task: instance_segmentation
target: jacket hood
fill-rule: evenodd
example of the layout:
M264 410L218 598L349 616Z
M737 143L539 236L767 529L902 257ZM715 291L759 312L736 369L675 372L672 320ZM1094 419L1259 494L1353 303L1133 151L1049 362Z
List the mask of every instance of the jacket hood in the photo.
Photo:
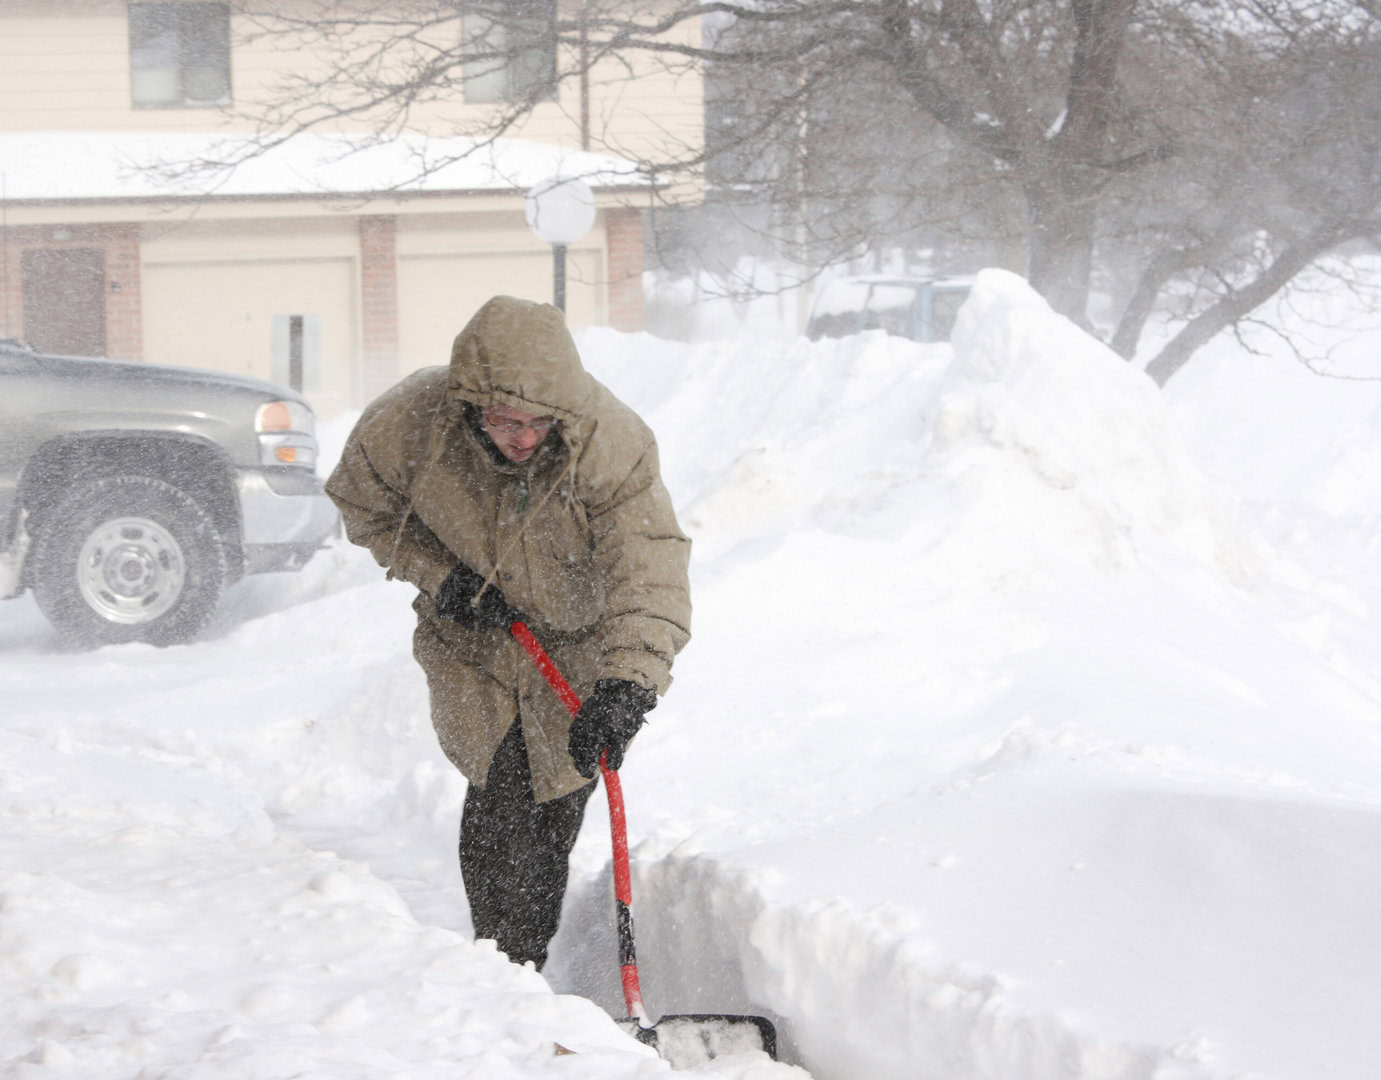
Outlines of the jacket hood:
M499 404L539 415L550 415L571 424L587 414L596 386L584 369L562 313L553 306L507 296L496 296L485 303L456 337L452 349L447 394L448 399L466 401L482 408Z

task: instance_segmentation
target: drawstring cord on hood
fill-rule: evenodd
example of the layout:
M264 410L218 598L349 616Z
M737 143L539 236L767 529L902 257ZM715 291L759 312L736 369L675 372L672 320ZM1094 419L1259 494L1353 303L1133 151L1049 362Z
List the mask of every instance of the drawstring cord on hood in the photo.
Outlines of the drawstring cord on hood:
M568 461L551 486L542 497L530 515L526 515L517 533L499 553L492 570L486 577L482 585L471 602L472 606L476 606L487 589L495 580L504 561L517 543L521 541L528 527L537 516L571 470L575 462L575 454L568 449Z
M448 402L445 396L435 411L429 436L427 462L409 486L409 499L394 535L387 578L392 579L392 567L403 532L415 506L417 480L429 469L436 465L445 449L445 440L438 438ZM477 607L484 593L495 581L505 560L524 535L528 527L537 516L573 468L576 458L575 449L567 442L567 462L530 515L526 515L517 533L498 554L492 569L471 601L471 607ZM526 475L523 480L522 504L526 504L527 494Z
M584 370L563 313L551 305L505 296L494 296L475 313L453 342L446 392L433 420L426 465L413 476L406 508L394 537L393 557L415 506L417 480L439 462L449 440L439 437L449 404L460 401L477 407L501 403L590 428L580 434L563 431L561 436L568 452L568 462L533 510L524 514L519 531L499 553L493 567L472 601L477 604L530 524L569 475L573 475L567 494L568 506L574 499L573 467L586 437L594 430L582 415L597 386Z

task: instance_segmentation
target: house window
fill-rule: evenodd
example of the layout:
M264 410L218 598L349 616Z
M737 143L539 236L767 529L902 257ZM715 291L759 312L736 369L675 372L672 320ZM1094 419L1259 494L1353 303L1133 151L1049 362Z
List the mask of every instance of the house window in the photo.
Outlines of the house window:
M170 2L148 3L131 2L129 6L130 51L132 96L135 107L187 107L220 105L230 102L230 56L229 5L225 3L195 2Z
M467 103L524 102L555 99L557 66L556 0L476 0L465 7L461 22L464 45L464 93Z

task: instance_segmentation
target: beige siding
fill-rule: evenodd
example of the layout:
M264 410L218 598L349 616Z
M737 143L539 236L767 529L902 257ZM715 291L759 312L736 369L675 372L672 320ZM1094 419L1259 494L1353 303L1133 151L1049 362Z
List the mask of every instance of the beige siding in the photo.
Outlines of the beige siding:
M53 4L54 11L45 15L34 14L34 5L0 1L0 130L96 130L217 131L234 125L218 107L174 108L134 108L131 93L127 5L123 3ZM236 81L239 55L232 55L232 84ZM27 9L26 13L16 15L15 8Z
M123 4L53 5L53 12L42 16L34 4L23 4L19 15L11 13L15 5L0 5L0 13L7 15L0 23L0 127L10 130L49 128L108 127L133 114L130 103L127 18Z
M697 76L651 69L634 81L624 78L609 78L592 93L591 120L592 149L641 160L682 160L697 155L703 145L703 99L701 79Z
M50 4L25 0L0 0L0 130L96 130L207 131L249 127L248 115L235 116L235 109L249 114L279 80L325 61L309 52L244 41L250 25L240 18L233 21L232 81L234 106L229 112L213 107L135 108L131 104L127 4L108 0L54 0ZM643 57L632 74L620 64L608 64L592 75L590 99L590 149L637 157L662 156L700 145L702 105L699 75L692 72L675 75L662 70L654 59ZM576 82L563 83L560 101L540 105L511 135L578 147L581 136L581 100ZM452 100L415 107L410 126L433 135L481 129L495 114L495 108ZM687 25L678 33L692 41L699 27ZM443 37L459 36L454 24L447 24Z
M632 71L612 61L596 69L591 78L591 130L598 149L637 158L670 160L685 157L703 147L703 81L699 67L678 59L670 62L650 54L631 55ZM672 34L676 42L698 47L702 28L698 22L687 22Z

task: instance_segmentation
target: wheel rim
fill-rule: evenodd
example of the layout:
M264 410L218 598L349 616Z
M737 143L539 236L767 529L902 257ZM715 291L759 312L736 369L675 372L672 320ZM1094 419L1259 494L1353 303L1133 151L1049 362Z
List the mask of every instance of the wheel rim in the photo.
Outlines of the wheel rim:
M168 611L181 595L185 580L185 563L181 547L169 531L153 520L137 517L121 517L104 522L91 532L81 548L77 570L79 587L85 601L100 617L113 622L133 625L153 621Z

